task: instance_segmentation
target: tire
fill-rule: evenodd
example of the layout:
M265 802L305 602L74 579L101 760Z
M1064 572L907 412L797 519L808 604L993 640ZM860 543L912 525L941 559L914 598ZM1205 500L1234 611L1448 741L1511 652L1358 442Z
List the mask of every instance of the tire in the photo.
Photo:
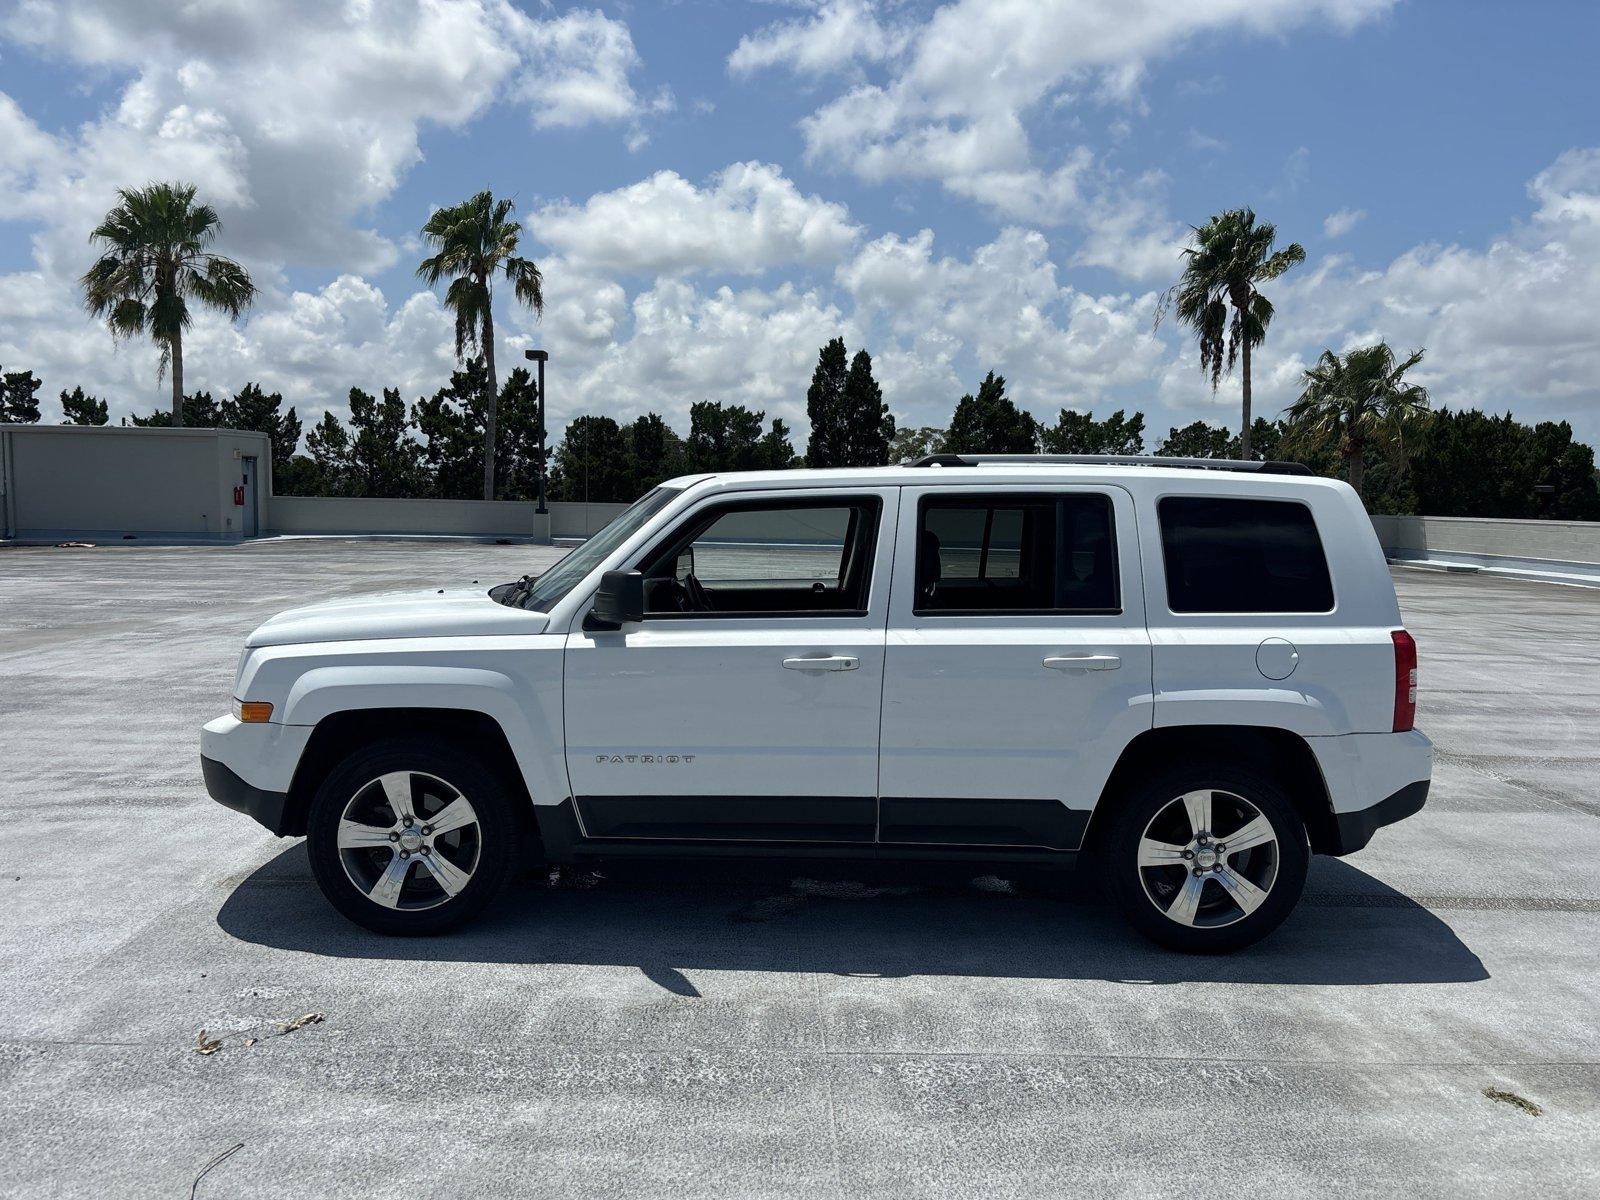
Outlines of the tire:
M1169 771L1136 785L1117 814L1105 846L1104 877L1128 921L1153 942L1187 953L1228 953L1253 944L1279 927L1297 903L1305 885L1310 853L1305 825L1280 787L1269 778L1239 767L1196 768ZM1218 828L1194 830L1196 820Z
M499 774L461 744L443 738L424 737L375 741L355 750L328 774L312 799L307 830L309 861L320 889L331 904L348 919L378 933L403 936L434 935L458 927L478 914L496 895L517 859L519 824L511 792ZM451 828L435 830L429 819Z

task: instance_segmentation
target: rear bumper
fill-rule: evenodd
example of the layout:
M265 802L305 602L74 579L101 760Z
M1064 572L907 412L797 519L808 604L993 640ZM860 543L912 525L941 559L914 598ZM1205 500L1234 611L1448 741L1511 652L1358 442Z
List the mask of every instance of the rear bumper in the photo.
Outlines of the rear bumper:
M1350 812L1336 813L1336 820L1339 845L1333 853L1341 856L1353 853L1365 847L1377 829L1413 815L1423 808L1430 789L1430 780L1424 779L1405 786L1369 808Z
M1339 855L1351 854L1365 847L1376 829L1416 813L1425 802L1431 777L1433 753L1431 741L1419 731L1307 737L1325 782L1334 817L1334 827L1326 832L1317 852Z
M283 836L288 793L264 790L251 785L220 761L202 755L201 760L204 779L209 795L223 806L251 817L278 836Z

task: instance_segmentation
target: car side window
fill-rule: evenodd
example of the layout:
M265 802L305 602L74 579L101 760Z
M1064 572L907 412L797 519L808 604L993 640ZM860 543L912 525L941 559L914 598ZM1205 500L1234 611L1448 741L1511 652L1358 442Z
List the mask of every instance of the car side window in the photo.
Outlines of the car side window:
M640 568L645 577L646 617L801 615L864 615L881 505L877 497L726 503L693 514L647 555Z
M1168 606L1173 613L1324 613L1334 608L1333 590L1324 550L1310 509L1302 502L1214 497L1163 497L1157 505L1163 548Z
M924 497L919 505L915 610L917 614L973 615L998 613L1099 615L1120 613L1120 593L1111 501L1104 493L966 494Z

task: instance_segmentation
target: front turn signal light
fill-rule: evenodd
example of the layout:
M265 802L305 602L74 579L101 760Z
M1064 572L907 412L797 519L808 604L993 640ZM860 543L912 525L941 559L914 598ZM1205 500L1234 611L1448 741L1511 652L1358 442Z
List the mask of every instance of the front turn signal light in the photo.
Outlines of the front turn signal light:
M234 699L233 704L233 716L242 723L262 723L270 721L273 710L273 704L266 702L251 702Z

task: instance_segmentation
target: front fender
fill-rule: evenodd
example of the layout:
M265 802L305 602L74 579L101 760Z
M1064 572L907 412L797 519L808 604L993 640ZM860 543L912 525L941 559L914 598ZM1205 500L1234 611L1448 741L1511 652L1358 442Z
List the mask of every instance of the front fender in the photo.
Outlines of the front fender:
M432 639L384 647L347 645L340 654L271 649L256 652L244 673L252 697L276 702L275 720L292 727L315 726L333 715L360 711L438 709L479 713L494 721L503 732L534 804L559 804L570 795L564 757L561 751L561 667L564 639L537 637L525 639L475 639L469 644Z

